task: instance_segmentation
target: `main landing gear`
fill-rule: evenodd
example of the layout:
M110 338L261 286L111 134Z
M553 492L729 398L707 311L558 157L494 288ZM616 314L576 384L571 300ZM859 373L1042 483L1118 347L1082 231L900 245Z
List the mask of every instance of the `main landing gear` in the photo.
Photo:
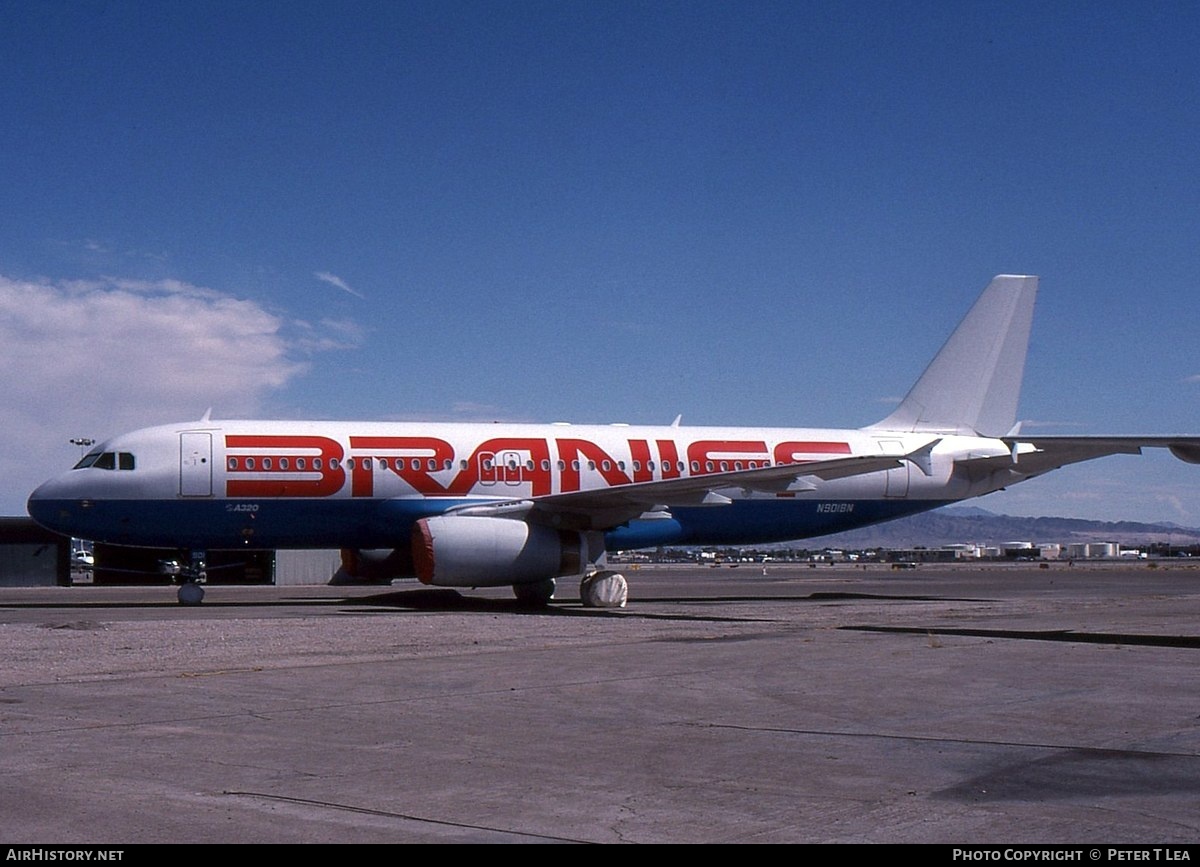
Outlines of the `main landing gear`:
M584 607L593 608L624 608L628 598L628 589L625 577L619 573L605 570L592 573L583 578L580 585L580 598ZM540 581L521 583L513 585L513 592L519 602L532 606L544 606L552 600L556 587L555 579L545 579Z
M624 608L628 598L628 587L625 577L620 573L605 570L596 572L583 578L580 585L580 597L584 607L607 608Z
M519 602L524 605L535 606L544 606L552 600L556 587L555 579L551 578L539 581L515 584L513 586L513 592Z

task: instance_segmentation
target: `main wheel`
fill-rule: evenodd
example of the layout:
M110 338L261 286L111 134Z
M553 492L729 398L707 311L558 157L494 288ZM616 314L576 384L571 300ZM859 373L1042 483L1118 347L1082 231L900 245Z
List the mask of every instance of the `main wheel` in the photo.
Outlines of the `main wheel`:
M585 607L608 608L624 608L627 602L628 589L625 577L620 573L609 571L601 571L582 579L580 587L580 595L582 603Z
M520 602L532 605L545 605L552 600L556 586L554 578L541 581L517 584L513 585L513 593Z

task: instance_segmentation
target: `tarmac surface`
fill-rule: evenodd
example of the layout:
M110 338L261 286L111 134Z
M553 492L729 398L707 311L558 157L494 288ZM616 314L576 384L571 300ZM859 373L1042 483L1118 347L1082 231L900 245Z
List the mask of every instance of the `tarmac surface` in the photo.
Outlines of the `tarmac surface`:
M1097 568L934 566L896 572L877 567L653 567L629 571L630 605L619 612L583 609L572 586L544 610L522 610L505 589L457 593L398 583L391 587L210 587L202 607L181 608L171 587L0 589L0 840L6 843L476 842L833 843L1196 843L1200 838L1200 570L1182 561Z

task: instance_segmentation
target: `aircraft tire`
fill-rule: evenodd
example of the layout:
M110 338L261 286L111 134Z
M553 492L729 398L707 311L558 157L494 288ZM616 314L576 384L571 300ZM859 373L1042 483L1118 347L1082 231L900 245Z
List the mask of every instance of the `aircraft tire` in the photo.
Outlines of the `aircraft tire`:
M601 608L624 608L628 598L628 588L626 578L620 573L609 571L601 571L582 579L580 586L580 598L584 607Z
M195 582L186 582L179 586L177 596L179 604L187 606L191 606L200 605L204 597L204 588L199 584Z
M541 581L517 584L513 585L513 591L518 601L524 604L539 606L548 604L552 600L556 587L555 579L546 579Z

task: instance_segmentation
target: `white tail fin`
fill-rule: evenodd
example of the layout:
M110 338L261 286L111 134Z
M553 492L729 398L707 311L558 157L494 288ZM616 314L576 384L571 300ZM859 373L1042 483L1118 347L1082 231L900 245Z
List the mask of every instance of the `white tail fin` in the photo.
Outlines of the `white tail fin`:
M996 275L893 414L873 425L869 429L991 436L1002 436L1014 427L1038 283L1037 276Z

